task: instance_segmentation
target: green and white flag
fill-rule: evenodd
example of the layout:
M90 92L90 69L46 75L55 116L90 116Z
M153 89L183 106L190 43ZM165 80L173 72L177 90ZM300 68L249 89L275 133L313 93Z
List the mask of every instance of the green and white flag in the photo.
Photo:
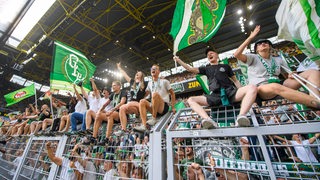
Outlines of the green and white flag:
M17 103L25 99L34 95L35 95L35 88L34 84L31 85L26 87L4 95L4 97L7 103L7 107Z
M277 11L276 16L276 20L279 26L278 37L291 41L295 42L299 48L305 54L312 60L316 62L319 67L320 63L320 0L285 0L280 2L281 3Z
M173 53L176 54L176 52L193 44L200 42L206 42L212 38L220 27L222 21L225 14L226 4L226 0L213 0L209 1L203 0L178 0L176 6L172 22L171 32L170 33L174 40L174 49Z
M53 60L52 70L50 76L50 89L54 90L58 89L59 90L65 90L74 91L72 85L81 82L85 90L90 90L91 88L90 83L90 79L93 75L96 69L95 65L92 64L82 53L75 49L60 42L55 41L54 45L55 44Z

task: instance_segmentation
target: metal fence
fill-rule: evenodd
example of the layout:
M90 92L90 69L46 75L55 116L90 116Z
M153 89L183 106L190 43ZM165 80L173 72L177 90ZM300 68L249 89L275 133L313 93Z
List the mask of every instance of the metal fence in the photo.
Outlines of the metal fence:
M63 179L63 166L58 166L49 160L45 144L49 141L56 157L69 159L73 156L71 151L77 145L80 157L78 161L83 166L82 179L103 179L111 167L115 173L111 174L111 178L134 179L217 179L221 178L230 179L320 179L320 165L319 161L320 145L319 135L320 129L320 119L319 112L308 110L286 101L278 100L265 103L259 106L255 105L247 116L252 122L251 127L235 127L235 120L239 110L239 105L223 107L206 108L208 114L218 123L219 128L208 130L201 129L200 117L189 108L184 109L175 114L168 113L161 118L159 123L148 132L143 134L132 132L120 137L112 137L106 146L90 145L84 145L88 138L80 135L47 137L26 136L13 138L5 144L6 153L0 157L0 179ZM132 128L137 124L130 120L128 125Z
M201 129L198 115L194 113L191 109L185 109L179 112L170 124L166 133L168 170L168 179L193 179L197 178L210 179L222 178L233 179L320 179L320 165L319 161L320 145L319 137L320 127L319 115L314 111L297 108L295 104L290 103L280 100L278 101L274 100L262 106L255 105L250 111L248 117L252 122L251 127L235 127L235 120L239 110L239 106L217 107L206 110L213 120L217 122L220 127L210 130L205 130Z

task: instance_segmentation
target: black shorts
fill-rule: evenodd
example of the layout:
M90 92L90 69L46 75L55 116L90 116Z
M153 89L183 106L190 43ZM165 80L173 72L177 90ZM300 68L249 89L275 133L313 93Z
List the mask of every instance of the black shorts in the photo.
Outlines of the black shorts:
M207 98L207 102L209 105L210 106L215 106L222 105L222 103L220 93L212 93L208 95L206 93L205 97ZM227 96L230 104L233 104L235 100L235 96L237 91L237 88L233 86L229 87L225 89L226 91Z
M157 113L157 116L162 116L167 113L169 109L169 105L165 102L164 103L164 108L162 113Z

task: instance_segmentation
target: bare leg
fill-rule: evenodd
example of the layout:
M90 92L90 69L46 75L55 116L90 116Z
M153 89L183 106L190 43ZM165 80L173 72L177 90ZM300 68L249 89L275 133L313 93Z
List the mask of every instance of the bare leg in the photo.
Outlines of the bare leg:
M262 85L258 87L258 92L259 96L263 99L270 99L278 95L282 96L284 98L297 103L303 104L309 107L320 108L320 102L313 97L304 93L292 89L276 83L272 83L268 84Z
M142 122L142 123L145 127L146 126L147 116L147 110L150 111L152 111L152 109L151 109L149 101L145 100L147 99L142 99L141 101L140 99L139 108L140 115Z
M26 125L24 128L24 135L30 134L30 126L31 125L27 124Z
M47 125L51 125L53 121L53 119L45 119L42 124L42 130L45 130L47 126Z
M70 115L71 117L70 113L67 117L66 124L64 132L67 132L69 130L70 126Z
M126 104L121 106L119 111L119 115L120 121L122 128L122 130L127 130L127 114L138 114L139 112L139 102L133 101L130 102Z
M241 101L241 106L239 114L241 115L245 115L249 110L254 102L255 102L256 98L257 92L258 91L256 86L254 85L249 85L242 87L238 89L236 94L235 97L235 101L237 102Z
M97 138L98 132L100 127L103 120L104 119L108 118L106 116L106 112L102 111L104 112L98 112L95 119L93 129L93 137L96 138Z
M108 121L106 134L106 138L109 138L111 135L114 122L115 119L119 119L119 113L115 111L113 112L112 113L108 118Z
M39 121L36 126L36 127L34 131L35 134L39 132L38 131L42 128L42 121ZM44 130L43 128L42 130Z
M34 133L37 123L36 121L35 121L31 123L30 128L30 132L31 134Z
M67 116L69 115L65 115L61 117L59 128L59 131L62 131L65 127L65 125L67 120Z
M96 117L96 113L92 110L88 110L86 114L86 129L90 129L91 123L92 123L92 119L95 119Z
M318 87L320 87L320 71L311 69L298 74L300 76L312 83ZM286 79L283 85L290 88L298 90L296 89L298 89L302 86L299 82L294 79ZM320 91L308 84L306 84L308 88L314 92L317 96L320 96ZM312 97L313 95L309 93Z
M153 93L152 96L152 114L153 118L156 118L157 114L158 113L162 113L164 109L164 102L159 93Z
M210 118L208 114L205 111L202 106L209 106L209 104L207 102L207 98L204 96L191 96L193 97L189 97L187 101L190 106L192 109L194 111L200 116L204 119L206 119Z

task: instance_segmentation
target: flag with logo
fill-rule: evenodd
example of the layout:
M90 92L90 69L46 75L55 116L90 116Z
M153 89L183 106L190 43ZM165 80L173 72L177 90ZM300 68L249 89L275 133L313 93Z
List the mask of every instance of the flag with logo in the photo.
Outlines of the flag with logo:
M281 2L276 14L276 20L279 26L278 33L278 37L284 39L295 42L299 49L311 59L319 65L320 65L320 4L319 0L286 0Z
M33 84L31 85L26 87L4 95L4 97L7 103L7 107L17 103L25 99L34 95L35 95L35 85Z
M178 0L176 6L172 22L172 25L170 33L174 40L174 48L173 53L176 54L176 52L193 44L200 42L206 42L214 36L218 30L222 22L223 18L225 14L226 4L226 0L213 0L209 1L203 0Z
M75 49L60 42L56 41L55 44L54 50L52 70L50 76L50 89L55 90L66 90L73 91L73 87L72 84L77 84L81 83L85 90L87 91L91 89L90 83L90 79L93 75L97 67L91 63L86 57L86 56L79 51Z

